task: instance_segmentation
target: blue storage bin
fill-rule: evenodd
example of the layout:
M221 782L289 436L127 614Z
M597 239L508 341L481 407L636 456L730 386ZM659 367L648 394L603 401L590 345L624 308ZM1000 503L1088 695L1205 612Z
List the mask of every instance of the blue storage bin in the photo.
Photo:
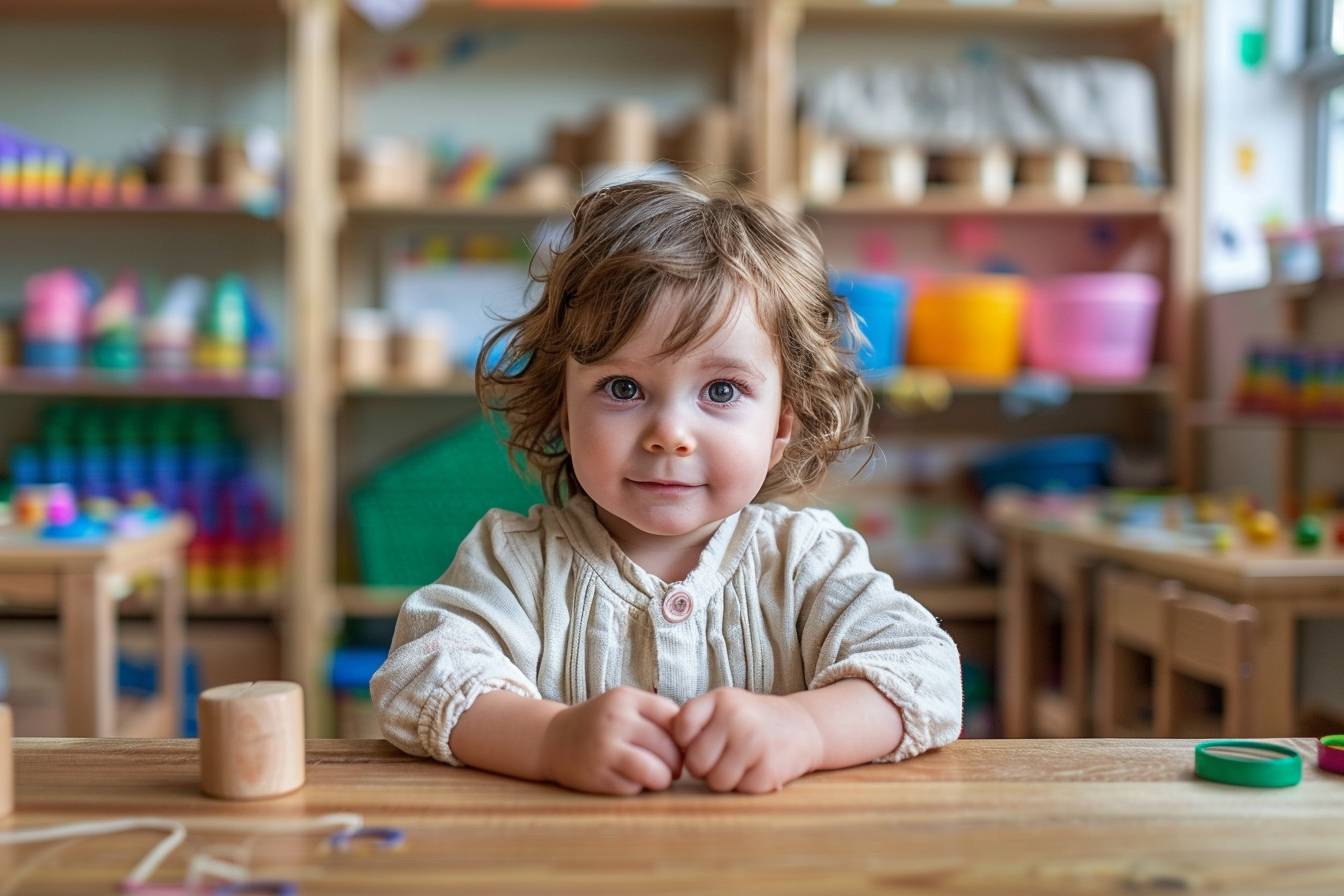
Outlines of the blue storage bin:
M903 365L910 291L907 281L897 276L866 273L833 273L830 278L831 288L836 295L845 299L859 320L860 331L869 344L857 353L858 367L866 377L883 377Z
M1083 492L1105 486L1113 446L1108 439L1098 436L1069 436L1034 441L995 452L974 466L974 473L979 486L984 492L1000 486L1013 485L1034 491Z

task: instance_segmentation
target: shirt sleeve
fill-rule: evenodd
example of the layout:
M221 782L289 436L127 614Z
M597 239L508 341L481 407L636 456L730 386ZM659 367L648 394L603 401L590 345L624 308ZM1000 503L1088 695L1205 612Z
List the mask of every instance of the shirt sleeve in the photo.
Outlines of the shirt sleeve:
M415 591L401 607L389 657L370 681L370 691L385 738L410 755L429 756L454 766L463 765L449 750L449 737L456 723L480 694L502 689L525 697L540 698L536 683L541 641L536 603L539 576L513 552L511 541L529 533L517 533L517 522L536 522L493 510L482 519L461 544L451 566L437 582Z
M795 586L800 599L798 622L805 676L813 690L846 678L865 678L901 711L905 735L894 751L874 761L897 762L954 741L960 735L962 719L962 684L959 654L954 642L928 610L908 595L897 590L890 576L873 568L862 536L841 524L831 512L809 511L819 530L795 567Z

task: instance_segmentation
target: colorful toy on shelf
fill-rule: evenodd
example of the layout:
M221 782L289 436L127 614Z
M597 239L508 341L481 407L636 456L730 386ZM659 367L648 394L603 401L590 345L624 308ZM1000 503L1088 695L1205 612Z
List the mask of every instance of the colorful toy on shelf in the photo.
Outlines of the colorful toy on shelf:
M1320 518L1313 515L1304 515L1297 520L1294 530L1294 542L1299 548L1310 549L1320 547L1322 539L1322 526Z
M1251 515L1245 525L1245 534L1252 544L1259 547L1269 547L1278 541L1280 533L1280 523L1278 517L1272 512L1265 510L1260 510Z
M204 311L196 352L197 365L204 370L225 373L238 372L246 366L248 317L247 286L239 275L229 274L217 281Z
M94 368L118 371L134 371L140 368L138 315L140 310L140 292L137 278L131 273L122 273L113 283L110 289L95 302L90 312L89 332L91 343L91 361Z
M190 372L193 365L193 351L196 335L196 324L209 291L209 284L203 277L189 275L177 278L169 285L157 310L144 323L144 348L148 366L159 371L178 373Z
M30 277L25 286L25 307L22 325L24 343L23 360L25 367L53 372L73 372L80 366L82 346L90 297L89 283L72 269L59 269Z
M1336 419L1344 416L1344 349L1307 348L1298 346L1276 346L1256 345L1247 354L1237 398L1237 406L1242 412L1265 413L1309 419Z

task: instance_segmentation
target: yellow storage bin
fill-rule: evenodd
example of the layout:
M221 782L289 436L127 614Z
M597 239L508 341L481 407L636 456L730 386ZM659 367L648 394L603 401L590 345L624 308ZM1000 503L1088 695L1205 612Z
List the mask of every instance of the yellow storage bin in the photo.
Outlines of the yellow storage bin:
M1021 326L1028 290L1027 281L1019 277L998 275L970 275L940 278L927 284L917 293L912 312L909 353L909 364L936 367L951 373L984 378L1008 378L1015 374L1018 366Z

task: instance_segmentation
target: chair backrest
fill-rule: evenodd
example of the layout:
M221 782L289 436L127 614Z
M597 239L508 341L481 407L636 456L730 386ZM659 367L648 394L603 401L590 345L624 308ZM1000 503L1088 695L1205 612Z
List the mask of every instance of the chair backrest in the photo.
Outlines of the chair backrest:
M1156 656L1165 642L1165 632L1167 624L1167 607L1176 600L1180 587L1177 583L1163 581L1147 575L1126 570L1108 568L1101 573L1100 587L1103 635L1112 642Z
M1178 671L1196 679L1225 686L1234 681L1248 679L1250 671L1253 629L1258 619L1257 611L1249 605L1230 603L1203 593L1186 592L1169 607L1169 644L1173 667Z
M1168 607L1167 640L1168 676L1180 675L1220 687L1223 691L1223 734L1230 737L1251 736L1252 696L1250 687L1254 628L1258 620L1258 612L1249 605L1231 603L1203 593L1186 591ZM1173 684L1173 700L1176 692Z

